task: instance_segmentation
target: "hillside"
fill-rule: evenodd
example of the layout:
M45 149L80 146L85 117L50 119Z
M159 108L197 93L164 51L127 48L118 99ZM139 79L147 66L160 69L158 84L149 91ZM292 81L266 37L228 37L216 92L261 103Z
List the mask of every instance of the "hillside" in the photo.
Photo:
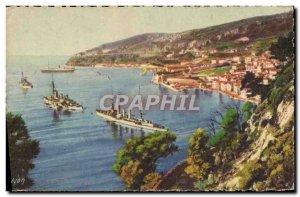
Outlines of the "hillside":
M248 121L245 133L247 139L245 143L247 146L236 149L239 153L237 158L231 161L230 166L225 172L210 174L207 180L198 182L186 174L185 167L188 161L185 161L179 165L155 187L156 190L200 190L223 191L249 190L264 191L294 190L295 186L295 165L294 154L295 118L295 107L294 73L294 65L291 61L285 69L281 72L276 80L272 84L267 98L257 107Z
M223 50L232 48L239 49L245 48L245 46L251 47L257 43L266 40L270 40L286 34L293 28L293 12L274 15L256 17L238 21L210 27L177 33L151 33L134 36L130 38L110 43L104 44L89 50L76 54L68 60L67 65L80 66L87 66L104 63L104 64L121 63L152 63L163 64L167 62L179 62L183 60L190 60L201 56L201 51L217 48L215 49ZM246 51L241 50L242 53Z
M232 190L238 189L269 190L294 190L294 179L295 173L294 164L294 150L295 146L294 141L295 122L294 118L295 114L294 87L294 65L291 63L278 77L268 95L269 95L267 99L259 105L249 121L249 126L246 131L252 139L252 143L235 163L229 174L219 184L218 188L223 189L228 188ZM251 172L251 176L245 176L246 174Z

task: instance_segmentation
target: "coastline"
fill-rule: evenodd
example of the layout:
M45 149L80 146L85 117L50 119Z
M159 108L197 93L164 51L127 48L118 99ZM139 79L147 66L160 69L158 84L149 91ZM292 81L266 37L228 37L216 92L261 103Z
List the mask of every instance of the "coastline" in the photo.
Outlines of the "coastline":
M176 88L171 86L171 85L166 84L162 82L161 82L157 84L160 85L161 85L171 90L176 92L180 92L181 90L180 89L176 89Z
M213 91L223 94L227 95L231 98L233 99L248 102L246 101L251 102L257 104L259 104L259 101L251 98L244 98L230 92L227 92L220 90L205 88L199 88L197 89L209 91Z
M245 101L245 102L248 101L257 104L259 104L259 102L257 99L251 98L245 98L235 94L231 92L224 91L211 88L197 87L196 89L208 91L214 91L223 94L227 95L231 98L236 100ZM139 68L150 68L148 67L150 66L141 64L137 65L138 64L132 65L126 65L114 64L112 65L104 65L86 66L75 66L73 67L84 68L120 68L124 69ZM180 89L173 87L172 86L162 82L161 82L156 85L161 85L175 92L180 92L184 89L185 89L196 88L194 87L186 87L182 89ZM140 74L142 76L146 74L143 72ZM150 67L151 68L156 67L154 66Z
M236 100L245 101L245 102L247 101L257 104L259 104L259 101L251 98L244 98L230 92L227 92L215 89L209 88L197 87L196 89L207 91L213 91L223 94L227 95L231 98ZM176 88L161 82L157 85L161 85L173 91L178 92L183 91L179 89L176 89ZM190 87L185 88L188 89L190 89Z
M134 64L130 65L126 65L116 64L110 65L106 64L108 65L99 65L91 66L93 65L85 66L78 66L80 65L71 66L69 67L87 68L137 68L142 67L142 65L138 65Z

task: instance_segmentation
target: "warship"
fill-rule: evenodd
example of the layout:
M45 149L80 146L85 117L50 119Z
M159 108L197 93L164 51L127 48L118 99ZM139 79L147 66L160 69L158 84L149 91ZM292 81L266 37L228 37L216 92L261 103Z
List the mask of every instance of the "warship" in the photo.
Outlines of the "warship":
M68 97L68 95L59 94L57 88L56 90L54 82L52 79L52 95L42 98L44 99L44 103L49 107L58 111L82 111L83 109L82 105L79 104L73 100Z
M149 120L145 120L143 117L143 113L140 112L140 118L137 119L132 117L134 116L131 114L131 110L127 110L129 111L127 113L123 107L122 113L120 107L121 106L117 106L117 110L114 109L114 105L112 103L111 109L107 110L103 110L97 109L95 113L109 122L113 122L122 125L127 126L144 129L151 131L158 131L162 132L168 130L168 128L153 122Z
M74 69L76 68L67 66L63 67L60 67L60 65L56 68L50 68L48 65L48 68L42 69L41 72L44 73L55 73L64 72L62 73L69 72L73 72L76 70Z
M21 87L25 89L29 89L33 88L33 87L32 83L27 80L27 77L24 77L24 75L22 71L21 74L21 81L19 82L20 86Z

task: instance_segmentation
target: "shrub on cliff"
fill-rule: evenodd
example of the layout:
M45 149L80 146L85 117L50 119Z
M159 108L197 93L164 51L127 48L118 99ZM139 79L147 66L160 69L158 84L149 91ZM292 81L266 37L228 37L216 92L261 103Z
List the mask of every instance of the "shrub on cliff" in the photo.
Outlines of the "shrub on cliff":
M292 59L294 54L293 52L294 46L294 33L292 32L288 32L290 33L286 36L288 37L279 37L277 42L271 45L270 50L272 55L277 59L282 61L286 61L288 59Z
M202 129L198 129L191 137L189 141L189 153L187 161L188 165L185 170L186 173L192 177L197 179L198 180L202 180L206 178L209 173L211 168L213 164L213 161L209 146L208 139L209 141L209 137L206 132Z
M288 94L290 87L292 87L294 82L294 64L293 62L289 62L282 70L278 75L278 76L272 85L272 89L269 91L268 100L268 101L270 104L269 108L273 109L277 108L277 107L279 104ZM291 98L293 98L292 94L288 96Z
M136 190L136 189L140 189L145 177L150 173L154 173L156 169L156 162L159 158L166 157L171 154L177 151L177 147L174 143L176 139L176 135L172 134L172 133L168 131L166 132L155 132L145 136L136 137L133 139L128 140L124 147L119 150L116 161L113 167L113 170L122 177L128 188Z
M161 179L162 175L158 173L148 173L150 174L146 175L143 181L143 186L142 184L141 190L145 191L150 190L152 190L155 185L156 184L157 184L160 179Z
M246 190L250 188L250 187L255 181L259 181L261 180L264 173L264 169L262 165L259 162L252 160L250 161L242 167L242 169L238 172L237 176L239 176L238 189Z
M239 177L239 183L237 189L246 190L256 190L260 191L265 190L273 190L292 189L294 185L294 148L294 132L289 131L272 142L271 142L268 147L264 150L261 158L255 161L251 160L244 164L240 171L237 173L237 177Z

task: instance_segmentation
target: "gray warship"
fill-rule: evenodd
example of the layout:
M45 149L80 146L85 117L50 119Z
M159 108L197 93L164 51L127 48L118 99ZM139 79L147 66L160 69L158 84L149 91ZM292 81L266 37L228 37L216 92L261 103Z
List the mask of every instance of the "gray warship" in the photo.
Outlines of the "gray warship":
M21 81L19 83L20 87L22 87L24 89L29 89L33 88L33 87L32 83L27 80L27 77L24 76L23 72L21 72Z
M48 96L43 98L44 102L46 105L47 106L58 111L81 111L83 110L83 106L71 99L70 99L68 95L59 94L58 90L55 87L54 81L52 79L52 95Z
M111 109L107 110L102 110L98 109L96 110L96 114L101 117L110 122L113 122L122 125L127 126L144 129L151 131L158 131L163 132L168 130L168 128L153 122L149 120L145 120L143 117L143 113L140 112L140 118L133 118L133 116L130 109L127 113L123 107L122 113L120 107L121 106L117 106L117 110L114 109L114 105L112 103Z
M73 72L76 70L74 69L76 68L67 66L61 67L60 65L56 68L50 68L48 65L48 68L42 69L41 70L42 73L64 73L68 72L67 73Z

